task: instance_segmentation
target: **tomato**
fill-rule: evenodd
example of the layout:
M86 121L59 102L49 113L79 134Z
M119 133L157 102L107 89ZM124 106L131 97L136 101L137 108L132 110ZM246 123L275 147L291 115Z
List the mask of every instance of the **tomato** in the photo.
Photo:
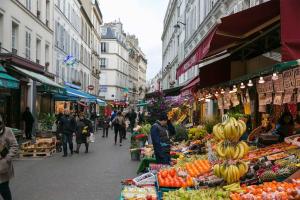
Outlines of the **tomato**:
M170 170L169 173L171 177L174 177L176 174L176 170L174 168Z

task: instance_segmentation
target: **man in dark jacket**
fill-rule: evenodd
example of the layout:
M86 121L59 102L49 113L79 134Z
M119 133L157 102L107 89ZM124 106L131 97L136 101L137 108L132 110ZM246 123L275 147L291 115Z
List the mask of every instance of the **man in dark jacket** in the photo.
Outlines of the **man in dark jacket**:
M76 129L76 122L74 118L68 114L64 114L66 115L62 116L59 122L59 126L61 126L62 135L63 139L63 153L64 153L63 157L66 157L67 155L67 144L69 144L69 147L71 155L73 154L73 143L72 139Z
M135 124L137 116L137 115L134 109L132 109L128 116L128 118L130 122L130 130L132 134L133 132L133 131Z
M25 131L26 139L32 139L32 130L34 122L34 120L33 116L30 111L29 107L26 107L26 109L23 114L22 118L25 123Z
M170 142L169 135L167 129L167 122L168 118L166 114L164 113L163 112L160 116L158 121L152 125L151 130L151 138L157 163L164 164L170 164L171 159L170 154Z

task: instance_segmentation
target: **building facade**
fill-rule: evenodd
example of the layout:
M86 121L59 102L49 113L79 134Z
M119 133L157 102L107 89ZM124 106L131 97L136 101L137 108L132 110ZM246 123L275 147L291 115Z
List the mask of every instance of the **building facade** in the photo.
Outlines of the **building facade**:
M126 45L126 34L124 33L123 26L121 22L114 22L110 23L106 23L102 26L101 31L102 31L100 67L101 67L100 84L100 96L110 101L128 101L129 85L129 62L128 64L129 56L129 50Z
M80 86L82 90L98 96L99 90L100 58L100 45L101 35L100 26L102 23L102 15L97 1L66 0L67 1L55 0L54 15L55 29L54 42L55 46L54 51L54 57L56 80L60 83L71 83Z
M13 0L6 0L0 2L0 65L13 77L19 81L19 87L12 89L10 87L1 85L0 90L0 114L2 114L7 125L12 127L21 128L21 119L20 115L25 109L25 107L29 107L36 117L41 109L41 105L47 105L46 112L51 110L49 94L37 93L37 87L42 84L38 84L34 76L38 76L49 80L55 77L51 74L54 70L52 48L53 50L53 1Z
M186 58L188 58L195 49L204 39L212 29L220 20L221 18L241 11L265 2L269 0L229 0L225 1L219 0L209 0L205 1L199 0L170 0L164 19L164 27L162 37L162 50L163 48L162 57L163 68L162 83L163 89L167 89L171 88L174 78L175 80L175 85L181 86L185 85L199 74L199 67L197 64L178 76L176 76L176 71L180 64L183 63Z
M120 22L112 22L110 23L106 23L102 26L101 47L101 60L100 65L101 69L100 86L100 96L105 98L106 100L115 101L125 101L133 104L138 102L138 100L144 97L146 89L146 78L147 62L146 57L139 46L138 38L135 35L125 34L122 23Z

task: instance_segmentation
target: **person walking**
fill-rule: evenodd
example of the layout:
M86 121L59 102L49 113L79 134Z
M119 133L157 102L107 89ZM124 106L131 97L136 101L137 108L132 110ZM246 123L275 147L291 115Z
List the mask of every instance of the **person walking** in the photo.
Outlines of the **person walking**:
M125 120L123 116L121 111L120 110L117 114L117 115L112 122L112 123L114 127L115 137L114 139L115 143L114 142L115 146L117 143L117 139L119 133L119 135L120 146L122 146L122 124L126 123L125 122Z
M137 115L134 109L133 108L129 114L129 118L128 116L130 123L130 130L132 134L133 132L133 131L135 124L137 116Z
M12 197L11 192L9 187L9 183L10 179L14 177L14 171L12 163L12 159L17 155L18 149L18 144L16 139L15 136L10 128L6 127L5 126L4 121L1 115L0 116L0 195L2 196L3 200L12 200Z
M117 116L117 112L118 111L114 110L111 115L110 121L112 124L112 122L115 118ZM114 126L111 126L112 130Z
M158 121L153 124L151 128L151 138L154 149L155 156L157 163L162 164L170 164L171 159L170 154L170 142L169 135L167 129L167 122L168 118L166 113L162 113L159 117Z
M91 121L87 119L83 113L81 115L80 113L79 119L76 124L76 139L77 147L75 153L77 153L78 154L82 143L86 144L85 145L85 153L88 153L89 149L89 144L87 140L87 139L91 134L93 131L93 126Z
M65 113L64 116L62 116L59 122L59 126L61 126L62 135L63 143L63 157L66 157L68 153L67 150L68 144L69 146L71 156L73 153L73 143L72 138L73 140L73 134L75 133L76 129L76 122L74 118L67 113Z
M122 115L124 119L122 123L120 129L121 127L120 131L121 129L122 139L126 140L127 138L126 137L127 127L126 116L125 118L126 114L127 113L123 112Z
M26 139L32 139L32 131L34 122L34 118L31 112L30 111L29 107L26 107L26 108L22 116L22 118L25 123L25 131Z
M108 131L110 124L109 126L110 122L110 117L109 116L105 116L104 118L103 125L103 136L101 137L105 138L103 137L108 137Z

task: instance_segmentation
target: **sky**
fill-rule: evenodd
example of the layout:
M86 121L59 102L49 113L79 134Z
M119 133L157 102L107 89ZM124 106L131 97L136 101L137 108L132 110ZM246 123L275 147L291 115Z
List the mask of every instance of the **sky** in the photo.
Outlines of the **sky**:
M138 37L140 46L142 50L145 54L148 61L147 80L151 79L158 73L161 68L162 58L162 45L161 38L163 27L163 21L165 13L169 0L99 0L100 7L103 17L104 23L109 22L116 20L120 20L123 24L123 28L126 33L134 34Z

